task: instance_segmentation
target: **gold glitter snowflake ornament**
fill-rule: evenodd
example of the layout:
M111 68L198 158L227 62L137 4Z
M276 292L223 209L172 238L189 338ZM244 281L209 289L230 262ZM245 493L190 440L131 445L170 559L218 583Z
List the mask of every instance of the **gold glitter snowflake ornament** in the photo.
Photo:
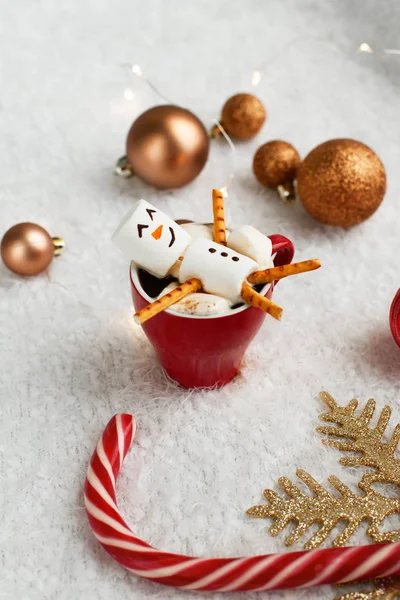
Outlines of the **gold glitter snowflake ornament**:
M353 400L345 407L340 407L330 395L324 392L320 395L323 402L329 407L330 411L321 415L321 420L335 425L319 427L317 431L325 436L324 443L329 446L345 452L358 453L353 456L343 458L339 461L343 466L360 467L372 467L375 471L363 475L358 485L362 493L356 494L335 476L328 477L328 481L338 494L329 492L307 473L301 469L297 471L297 476L309 489L314 495L307 494L285 477L280 478L278 483L287 496L282 497L272 490L266 489L263 494L269 504L250 507L246 514L254 518L272 518L274 522L269 531L275 537L293 521L298 525L284 542L289 547L300 539L314 523L320 524L320 530L303 546L307 549L315 548L325 541L338 523L344 521L346 525L344 531L333 540L332 546L344 546L363 521L369 522L367 533L374 542L399 541L400 531L384 532L379 530L385 518L400 511L400 498L388 497L375 491L371 486L375 483L389 483L400 487L400 460L394 456L400 439L400 425L396 426L388 443L382 440L391 416L391 409L387 406L383 408L375 427L369 427L375 408L375 400L369 400L360 415L356 415L357 400Z
M305 550L315 548L325 541L339 522L346 521L346 529L332 541L332 546L344 546L353 534L364 520L371 522L367 534L375 541L381 541L382 534L378 531L379 526L386 517L394 513L400 512L400 499L387 498L377 493L372 489L367 489L363 496L354 493L335 476L329 476L328 481L340 494L340 496L331 494L306 472L300 469L295 473L309 488L315 495L310 496L303 493L291 481L284 477L279 479L279 485L286 493L289 499L284 499L272 490L264 490L264 496L269 501L269 505L254 506L247 511L248 515L254 518L271 518L276 519L269 531L272 536L276 536L291 522L298 522L297 528L285 539L285 546L291 546L303 536L312 524L317 523L322 524L319 530L304 546ZM399 539L397 532L394 539Z
M334 600L393 600L400 599L400 578L386 578L388 579L378 580L374 582L375 589L369 592L357 592L347 593L344 595L335 598Z
M325 439L324 444L345 452L357 452L359 456L344 457L340 459L340 463L344 466L356 467L361 466L375 468L375 473L365 474L361 480L366 487L378 482L395 484L400 487L400 460L395 455L400 439L400 425L397 424L388 443L381 440L386 430L391 416L391 410L389 406L385 406L381 412L376 427L370 429L369 425L375 411L376 404L373 399L369 399L360 416L356 416L358 401L354 399L345 407L340 407L328 393L324 392L319 395L323 402L330 408L330 412L320 415L320 419L326 422L333 423L336 427L325 426L317 428L318 433L342 439Z

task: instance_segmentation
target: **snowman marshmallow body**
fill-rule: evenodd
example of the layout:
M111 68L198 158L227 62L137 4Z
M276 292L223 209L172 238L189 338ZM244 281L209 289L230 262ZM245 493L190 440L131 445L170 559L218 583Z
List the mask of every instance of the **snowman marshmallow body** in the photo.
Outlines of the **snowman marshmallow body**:
M250 274L260 269L255 261L224 246L204 238L199 238L188 246L183 258L179 273L179 279L181 283L195 277L201 281L204 291L226 298L233 304L241 302L241 293L243 283Z

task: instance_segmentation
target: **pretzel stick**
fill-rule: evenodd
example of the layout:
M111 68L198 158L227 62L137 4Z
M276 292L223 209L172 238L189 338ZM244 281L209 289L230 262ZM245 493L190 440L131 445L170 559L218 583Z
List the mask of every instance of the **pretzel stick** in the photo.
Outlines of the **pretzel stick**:
M290 276L315 270L321 267L320 259L314 259L301 262L275 267L268 269L254 272L246 278L252 284L262 284L269 283Z
M224 200L223 195L221 191L214 188L212 192L213 212L214 228L213 233L215 242L226 246L226 229L224 213Z
M152 303L146 306L134 315L134 321L139 324L142 324L177 302L189 294L200 291L202 287L200 280L192 278L170 292L166 294Z
M281 320L283 309L273 302L267 298L263 296L254 290L247 282L243 282L242 287L241 294L243 299L246 303L259 308L273 317L278 320Z

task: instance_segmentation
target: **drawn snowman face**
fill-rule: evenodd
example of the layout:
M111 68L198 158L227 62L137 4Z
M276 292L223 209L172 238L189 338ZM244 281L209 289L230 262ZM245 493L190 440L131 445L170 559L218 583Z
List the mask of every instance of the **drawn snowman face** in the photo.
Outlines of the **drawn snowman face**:
M128 259L133 261L138 265L158 277L165 277L169 270L183 253L190 242L190 235L169 217L152 205L144 200L139 200L125 217L113 235L113 241Z

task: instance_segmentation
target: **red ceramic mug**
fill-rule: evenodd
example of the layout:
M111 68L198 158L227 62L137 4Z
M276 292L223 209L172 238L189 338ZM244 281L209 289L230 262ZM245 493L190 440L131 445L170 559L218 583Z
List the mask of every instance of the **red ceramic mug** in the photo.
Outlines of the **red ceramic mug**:
M178 314L169 309L162 312L142 325L144 331L156 351L159 362L167 374L185 388L221 387L230 381L238 371L246 349L260 328L266 316L264 312L257 308L245 305L230 313L219 316L202 316ZM273 263L277 266L290 263L294 255L294 244L282 235L271 235L272 255L276 255ZM144 291L139 279L137 268L132 264L130 273L132 296L135 310L138 311L154 300ZM275 284L268 284L260 291L264 296L271 298Z

